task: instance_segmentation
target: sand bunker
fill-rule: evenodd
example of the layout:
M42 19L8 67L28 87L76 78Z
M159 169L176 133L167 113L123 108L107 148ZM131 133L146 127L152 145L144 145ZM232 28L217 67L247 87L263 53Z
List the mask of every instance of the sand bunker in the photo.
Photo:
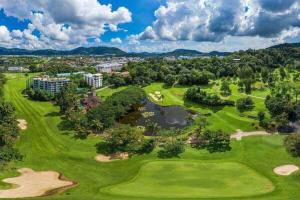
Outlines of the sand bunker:
M153 95L153 93L149 93L149 96L156 101L162 101L163 99L161 93L159 91L155 91Z
M237 130L237 133L236 133L232 135L231 134L231 139L242 140L243 137L253 136L262 135L270 135L270 134L264 131L260 131L248 132L244 132L240 130Z
M129 154L127 153L117 153L109 155L98 154L95 158L96 161L103 162L111 162L117 160L125 160L129 158Z
M277 167L273 170L274 172L275 173L279 175L286 176L290 175L295 172L299 170L299 168L297 166L293 165L285 165Z
M18 125L18 127L22 130L26 130L27 128L27 121L23 119L17 119Z
M0 190L0 198L18 198L35 197L47 195L56 190L67 188L75 185L73 181L60 180L60 174L56 172L52 171L48 171L36 172L31 169L26 168L22 168L17 171L21 173L21 176L13 178L8 178L3 180L3 182L11 184L15 186L13 189Z

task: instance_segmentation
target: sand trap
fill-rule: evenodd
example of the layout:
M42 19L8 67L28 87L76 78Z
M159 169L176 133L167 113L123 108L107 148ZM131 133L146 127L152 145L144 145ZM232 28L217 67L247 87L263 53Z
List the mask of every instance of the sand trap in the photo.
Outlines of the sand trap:
M18 125L18 127L22 130L26 130L27 128L27 121L23 119L17 119Z
M159 91L155 91L153 95L153 93L149 93L149 96L156 101L162 101L163 100L162 97L161 93Z
M290 175L295 172L299 170L299 168L297 166L293 165L285 165L277 167L273 170L274 172L275 173L279 175L286 176Z
M242 140L243 137L253 136L262 135L269 135L271 134L264 131L258 131L248 132L244 132L240 130L237 130L237 132L235 134L231 135L231 139Z
M60 174L56 172L52 171L48 171L36 172L31 169L25 168L17 170L22 174L18 177L4 179L3 182L11 184L16 187L12 189L0 190L0 198L18 198L35 197L47 195L56 190L61 189L75 185L72 181L60 180Z
M129 154L127 153L115 153L117 154L108 155L98 154L95 158L96 161L101 162L111 162L117 160L125 160L129 158Z

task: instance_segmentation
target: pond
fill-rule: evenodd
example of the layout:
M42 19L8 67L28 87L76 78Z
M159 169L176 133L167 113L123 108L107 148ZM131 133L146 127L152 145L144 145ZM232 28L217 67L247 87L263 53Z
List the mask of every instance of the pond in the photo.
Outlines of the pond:
M175 128L180 129L190 125L196 115L192 112L187 110L183 107L179 106L161 106L154 103L146 99L145 104L137 105L134 110L136 111L130 113L121 120L121 123L128 124L135 126L142 126L146 127L152 124L156 124L164 129Z

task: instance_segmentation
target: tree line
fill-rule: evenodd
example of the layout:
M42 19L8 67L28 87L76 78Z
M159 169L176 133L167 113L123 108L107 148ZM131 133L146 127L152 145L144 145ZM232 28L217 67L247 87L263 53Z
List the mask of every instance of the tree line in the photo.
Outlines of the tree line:
M4 91L3 87L6 81L5 77L4 75L0 73L0 166L12 160L17 159L21 159L22 156L20 154L18 150L14 148L14 144L18 137L19 133L19 131L15 114L15 109L12 104L5 101L4 100Z

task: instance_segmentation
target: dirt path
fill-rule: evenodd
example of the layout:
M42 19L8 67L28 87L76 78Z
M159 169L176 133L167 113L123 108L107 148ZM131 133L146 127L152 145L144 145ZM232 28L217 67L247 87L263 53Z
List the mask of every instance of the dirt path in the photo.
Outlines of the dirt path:
M274 172L275 173L279 175L286 176L290 175L295 172L299 170L299 167L298 167L294 165L285 165L277 167L273 170Z
M268 133L265 131L258 131L248 132L244 132L240 130L237 130L237 132L235 134L231 135L231 139L242 140L243 137L255 136L260 135L270 135L270 133Z
M36 172L31 169L27 168L23 168L18 170L21 174L19 177L9 178L3 180L3 182L11 184L16 186L15 188L11 189L4 190L0 190L0 198L21 198L34 197L43 196L48 194L52 191L68 187L75 185L72 181L60 180L60 174L56 172L52 171L46 171Z
M115 153L117 154L108 155L98 154L95 158L96 161L101 162L111 162L117 160L125 160L129 158L129 154L127 153Z
M18 125L18 127L22 130L26 130L27 128L27 121L23 119L17 119Z

